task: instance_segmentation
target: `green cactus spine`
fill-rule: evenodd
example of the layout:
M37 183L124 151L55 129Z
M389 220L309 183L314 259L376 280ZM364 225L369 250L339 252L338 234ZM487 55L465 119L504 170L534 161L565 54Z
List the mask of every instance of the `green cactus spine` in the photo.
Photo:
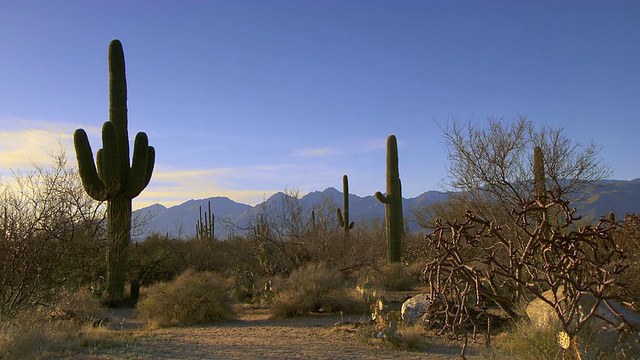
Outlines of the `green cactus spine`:
M200 240L213 240L214 238L215 224L214 226L215 216L211 210L211 205L209 200L208 202L208 212L205 211L203 220L202 208L199 206L199 220L196 225L196 238Z
M390 135L387 140L386 177L386 196L379 191L375 193L376 199L385 205L385 218L386 234L388 250L388 263L399 263L401 260L401 252L402 240L404 236L401 183L399 175L397 141L395 135Z
M336 208L336 213L339 225L341 227L344 229L345 237L348 237L349 231L351 229L354 227L354 222L349 222L349 200L348 179L347 175L343 175L343 200L344 216L340 208Z
M97 151L95 162L86 132L82 129L77 129L74 134L74 142L79 172L85 191L96 201L107 201L108 261L108 282L107 287L108 301L114 303L123 300L128 252L131 235L131 223L132 199L139 195L151 180L155 159L155 149L148 145L147 135L141 132L136 135L132 160L130 164L127 122L127 94L124 55L121 42L114 39L109 46L109 96L110 100L109 119L102 127L102 136L103 148Z

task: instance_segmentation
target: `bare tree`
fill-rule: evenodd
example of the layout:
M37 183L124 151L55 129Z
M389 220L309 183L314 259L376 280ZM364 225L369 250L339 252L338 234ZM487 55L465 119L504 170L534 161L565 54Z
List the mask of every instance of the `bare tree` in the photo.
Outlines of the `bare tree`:
M513 321L519 318L512 306L518 301L510 295L517 294L525 301L535 298L540 299L554 309L564 331L572 337L593 317L601 304L609 305L608 301L616 297L615 289L623 284L617 280L624 271L627 265L623 252L615 241L615 223L603 217L598 223L570 230L574 211L569 209L568 202L552 197L547 203L541 204L533 199L515 212L516 219L513 223L497 224L471 212L460 222L438 222L436 230L428 236L431 246L438 252L424 270L430 286L432 299L437 299L431 312L432 323L441 327L443 331L463 332L470 323L476 331L481 317L490 317L486 311L489 303L496 303ZM546 220L546 212L555 206L566 215L564 225L551 227ZM594 296L596 301L585 309L579 299L587 294ZM543 219L533 227L531 219Z
M98 265L103 263L104 252L104 243L101 239L104 231L104 207L89 198L85 195L76 171L67 166L65 153L53 156L54 162L53 168L35 166L35 170L25 173L17 171L12 173L12 180L4 185L0 198L0 292L0 318L6 318L42 299L46 295L60 286L77 286L91 282L100 277L104 269Z
M494 220L507 217L514 219L510 210L522 206L527 199L532 199L534 194L533 179L533 148L541 147L546 169L546 190L556 198L571 200L586 186L610 175L612 171L597 158L600 150L593 142L587 145L572 142L564 133L564 129L547 127L536 128L530 120L523 116L519 116L509 123L501 119L489 118L486 127L471 123L463 124L455 120L451 126L443 130L448 150L449 166L449 183L451 187L463 193L454 200L466 210L472 210Z

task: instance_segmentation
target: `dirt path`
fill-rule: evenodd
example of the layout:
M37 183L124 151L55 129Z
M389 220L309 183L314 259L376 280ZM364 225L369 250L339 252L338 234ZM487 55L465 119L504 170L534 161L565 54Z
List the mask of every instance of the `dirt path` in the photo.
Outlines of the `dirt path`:
M359 336L354 324L361 321L359 317L322 316L277 320L269 319L265 310L254 310L241 315L240 320L224 324L147 330L138 332L133 342L124 347L116 347L108 349L87 349L87 353L79 354L81 358L102 359L117 359L121 358L136 359L426 359L448 359L459 358L460 343L448 345L437 344L429 345L423 350L411 352L389 348L388 346L365 343ZM113 318L112 327L130 330L143 324L127 313L120 311L112 314ZM481 357L470 355L469 359L477 359Z

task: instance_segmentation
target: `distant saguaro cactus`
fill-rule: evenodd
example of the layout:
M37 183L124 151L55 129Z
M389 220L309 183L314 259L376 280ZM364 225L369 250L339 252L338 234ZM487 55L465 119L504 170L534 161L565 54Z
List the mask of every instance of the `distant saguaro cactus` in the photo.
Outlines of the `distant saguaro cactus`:
M215 220L215 216L211 210L211 205L209 200L208 202L208 211L209 212L205 211L203 220L202 208L199 206L199 219L196 225L196 235L197 239L201 240L205 239L210 240L214 240L215 230L215 226L214 222Z
M543 154L541 147L537 146L534 149L534 162L533 166L534 174L534 179L535 197L537 201L546 202L546 181Z
M103 148L98 150L95 162L86 132L82 129L77 129L74 134L74 141L79 173L85 190L94 200L107 202L108 254L108 275L107 294L109 302L116 303L123 300L126 273L128 249L131 241L131 227L132 199L139 195L151 180L155 159L155 149L148 145L148 137L143 131L137 134L134 142L133 159L130 164L127 122L127 93L124 54L120 40L113 40L109 46L108 60L109 64L109 96L110 100L109 120L103 124L102 131Z
M349 223L349 198L348 179L347 175L343 175L343 199L344 217L340 208L336 208L336 213L339 225L341 227L344 229L345 236L348 236L349 232L354 226L354 222Z
M399 175L397 141L395 135L390 135L387 140L386 177L386 196L379 191L375 193L376 199L385 205L386 233L388 252L388 263L397 263L401 261L401 252L402 240L404 236L403 214L402 207L402 196L401 183Z

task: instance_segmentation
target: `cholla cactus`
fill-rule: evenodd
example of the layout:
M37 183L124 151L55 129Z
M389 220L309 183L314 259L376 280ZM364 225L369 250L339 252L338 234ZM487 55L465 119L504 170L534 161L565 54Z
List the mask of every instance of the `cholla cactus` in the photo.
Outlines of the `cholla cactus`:
M560 331L557 336L557 339L558 343L562 349L566 350L570 348L571 344L571 340L569 336L566 332L562 331Z

